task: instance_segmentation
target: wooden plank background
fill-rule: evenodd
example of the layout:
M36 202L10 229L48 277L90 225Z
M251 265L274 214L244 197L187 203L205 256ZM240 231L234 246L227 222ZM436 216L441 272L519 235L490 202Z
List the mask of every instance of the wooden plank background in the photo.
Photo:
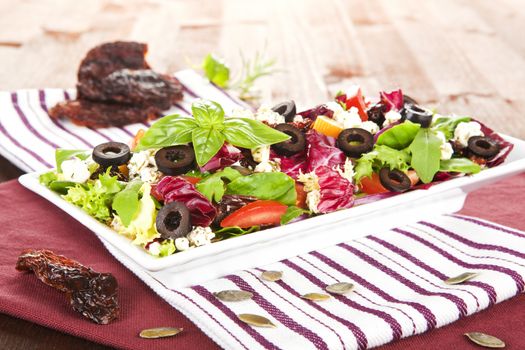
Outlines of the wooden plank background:
M477 117L503 132L525 139L525 124L523 120L525 109L525 8L523 0L439 0L431 1L409 0L207 0L170 1L122 0L0 0L0 90L12 90L20 88L71 87L75 85L77 65L88 50L99 43L115 40L134 40L146 42L150 45L149 61L157 71L173 72L199 63L207 53L214 52L226 58L235 72L240 68L240 51L249 58L259 49L276 59L282 72L259 82L263 101L274 102L287 98L294 98L302 109L324 101L340 89L355 83L361 84L366 94L376 95L378 90L402 87L406 93L444 113L468 114ZM5 348L36 348L43 338L50 348L90 348L92 344L80 340L76 343L56 332L45 330L42 337L32 343L24 334L35 328L30 324L0 314L0 321L18 332L0 330L0 343ZM0 157L0 181L15 178L21 172Z

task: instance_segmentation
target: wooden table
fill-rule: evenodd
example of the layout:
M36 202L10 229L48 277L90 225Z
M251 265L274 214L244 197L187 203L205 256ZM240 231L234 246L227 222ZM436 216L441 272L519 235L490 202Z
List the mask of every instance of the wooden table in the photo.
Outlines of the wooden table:
M521 0L451 0L428 1L408 0L333 0L329 1L303 0L270 0L258 1L236 0L193 1L101 0L30 0L18 1L0 0L0 90L10 90L22 88L71 87L75 85L77 65L88 49L102 42L120 39L148 42L150 48L148 58L152 66L159 71L173 72L199 63L209 51L224 56L236 73L240 67L240 52L251 58L258 49L276 59L281 72L258 83L264 101L277 101L287 98L294 98L300 107L307 107L326 100L337 91L355 83L360 84L366 93L376 95L378 90L399 87L419 101L436 107L440 112L472 115L508 134L525 138L525 123L521 121L525 110L525 41L522 37L525 30L525 8ZM0 348L19 349L43 348L41 344L58 349L90 349L103 347L0 314ZM15 178L22 173L0 156L0 182Z

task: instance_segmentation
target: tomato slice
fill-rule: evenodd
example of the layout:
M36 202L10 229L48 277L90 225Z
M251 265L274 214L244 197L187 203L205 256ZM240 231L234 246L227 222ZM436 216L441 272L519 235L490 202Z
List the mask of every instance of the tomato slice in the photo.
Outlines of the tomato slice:
M360 116L362 121L366 121L368 120L368 116L366 112L366 104L363 97L361 88L357 88L357 93L353 96L347 96L346 102L346 107L348 110L352 107L356 107Z
M297 196L296 202L296 206L300 208L307 209L306 200L307 195L305 191L304 190L304 185L300 183L296 183L295 185Z
M276 201L268 200L257 200L235 211L220 222L220 227L234 227L247 228L259 225L279 225L281 217L287 210L287 206Z
M363 177L361 180L361 191L368 194L382 193L389 192L385 187L381 184L379 176L377 173L373 173L371 177Z
M182 176L182 178L194 185L198 183L201 179L201 178L189 176L184 176L186 175Z

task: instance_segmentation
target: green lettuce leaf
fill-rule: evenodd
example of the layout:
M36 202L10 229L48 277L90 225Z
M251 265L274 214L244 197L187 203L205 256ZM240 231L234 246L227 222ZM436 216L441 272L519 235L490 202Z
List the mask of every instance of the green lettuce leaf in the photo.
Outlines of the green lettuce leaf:
M192 142L192 131L198 127L196 120L192 117L175 114L163 117L156 122L148 129L140 140L136 147L135 151L141 151L146 149L168 147L166 146L185 144Z
M407 147L411 144L418 132L420 128L420 124L414 123L408 120L391 128L386 131L379 136L376 143L378 145L383 145L399 150L405 149Z
M246 176L239 177L228 184L226 192L228 194L234 194L252 196L264 200L273 200L278 201L286 205L294 205L296 202L297 195L295 187L295 182L292 178L285 174L280 172L272 172L270 173L256 173Z
M459 116L440 116L433 121L431 128L435 131L442 131L445 136L447 141L453 138L455 129L459 123L463 122L467 122L471 121L471 117Z
M411 165L423 183L429 183L433 180L434 176L440 169L440 161L441 153L440 149L441 141L439 137L430 129L420 129L414 140L410 146L409 149L412 155Z
M402 150L397 150L384 145L374 145L374 150L361 156L356 162L354 168L354 180L358 185L363 177L371 177L373 172L377 172L384 167L388 167L392 170L397 169L404 171L408 170L411 159L410 154L406 149Z
M481 171L481 166L467 158L450 158L452 159L444 160L440 160L440 171L447 172L456 172L468 174L473 174L477 173Z
M134 181L127 184L126 188L120 192L116 194L112 204L112 208L114 209L124 225L128 226L135 215L139 208L139 193L143 183L140 181Z
M39 176L39 180L40 184L45 185L43 186L49 187L50 183L58 179L57 174L56 175L55 171L50 171L45 173L44 173Z
M173 239L166 239L160 243L160 251L159 256L162 257L168 256L173 254L174 252L175 254L176 248Z
M225 192L225 181L230 182L242 176L238 171L229 167L224 168L224 169L206 177L195 185L196 189L205 196L211 201L219 202L222 198Z

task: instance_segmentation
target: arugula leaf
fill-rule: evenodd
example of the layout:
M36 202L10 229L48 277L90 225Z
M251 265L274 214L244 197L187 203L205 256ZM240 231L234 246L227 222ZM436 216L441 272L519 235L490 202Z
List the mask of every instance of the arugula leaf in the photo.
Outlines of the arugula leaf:
M447 160L441 160L440 165L440 171L447 172L456 172L469 174L473 174L477 173L481 171L481 166L467 158L452 158Z
M156 122L148 129L140 140L136 147L136 151L154 148L160 148L175 145L186 144L192 142L192 131L199 126L193 117L178 115L179 114L174 114L163 117Z
M295 182L292 178L285 174L280 172L273 172L269 173L256 173L246 176L239 177L227 185L226 193L242 195L253 196L259 199L268 200L275 200L287 205L294 205L296 202L297 195L295 187Z
M192 135L192 140L196 158L197 163L199 166L203 166L217 153L224 143L225 139L224 135L219 131L213 128L209 129L202 128L198 128L193 130Z
M244 118L226 119L224 123L225 127L223 131L224 134L229 143L235 146L252 149L259 146L265 145L269 145L285 141L291 138L290 136L274 129L261 122L255 120Z
M289 206L286 211L282 216L280 221L281 225L284 225L288 223L294 219L304 214L310 214L310 211L300 208L296 206Z
M218 86L223 88L227 86L230 78L230 69L222 59L210 53L204 59L202 64L202 68L206 76L210 81Z
M202 99L200 99L192 103L192 107L191 107L193 116L198 125L202 128L209 128L213 127L220 131L224 128L224 111L222 107L216 102Z
M198 191L208 198L208 200L218 202L221 200L225 192L225 180L231 182L237 178L242 176L238 171L229 167L227 167L211 175L198 182L195 186Z
M414 139L420 128L420 124L414 123L410 121L406 120L406 121L389 129L380 135L377 140L376 145L385 145L392 148L399 150L403 149L409 146Z
M74 150L60 149L56 149L55 154L55 159L57 171L58 173L62 173L62 171L61 166L63 162L70 159L74 157L78 157L79 159L84 160L88 158L91 152L90 151L82 150Z
M426 128L424 129L420 129L414 140L409 148L412 154L411 166L412 166L423 183L429 183L433 180L434 176L440 169L440 162L441 150L440 152L441 139L431 130Z
M446 116L440 116L434 120L432 124L431 129L435 131L442 131L445 136L447 141L453 138L455 129L459 123L463 122L467 122L471 121L471 117L450 116L444 117Z
M116 194L112 204L112 208L114 209L124 225L128 226L139 208L139 193L143 183L140 181L134 181L127 184L125 189L120 192Z
M409 153L406 149L402 150L397 150L384 145L375 145L374 150L361 156L356 162L354 169L354 178L358 185L363 177L368 177L372 176L372 173L378 171L382 168L388 166L391 170L396 169L403 171L408 170L411 158Z

